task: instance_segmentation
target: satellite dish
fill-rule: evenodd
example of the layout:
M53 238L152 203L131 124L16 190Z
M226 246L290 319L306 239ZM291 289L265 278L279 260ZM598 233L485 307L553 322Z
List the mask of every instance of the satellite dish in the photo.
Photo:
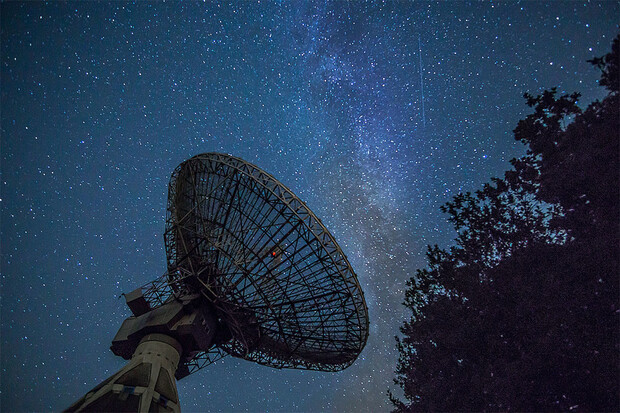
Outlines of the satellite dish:
M368 336L368 314L364 296L354 272L341 249L322 223L297 196L268 173L239 158L219 153L205 153L193 157L179 165L173 173L169 185L165 238L168 270L163 276L125 296L133 315L124 321L112 343L111 349L115 354L131 360L125 367L89 392L65 411L180 411L175 378L180 379L227 355L245 359L271 367L334 371L342 370L353 363L364 347Z

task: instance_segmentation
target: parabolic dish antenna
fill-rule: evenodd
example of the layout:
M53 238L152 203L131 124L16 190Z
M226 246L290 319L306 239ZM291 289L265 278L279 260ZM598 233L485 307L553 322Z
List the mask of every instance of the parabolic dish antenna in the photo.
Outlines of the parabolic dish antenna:
M179 380L227 354L273 367L333 371L344 369L354 362L364 347L368 336L368 314L364 296L355 274L341 249L322 223L297 196L268 173L242 159L219 153L205 153L193 157L179 165L173 173L169 185L165 238L168 270L162 277L126 295L127 303L133 314L124 321L112 343L111 349L115 354L131 360L126 366L73 404L67 411L180 411L174 376Z

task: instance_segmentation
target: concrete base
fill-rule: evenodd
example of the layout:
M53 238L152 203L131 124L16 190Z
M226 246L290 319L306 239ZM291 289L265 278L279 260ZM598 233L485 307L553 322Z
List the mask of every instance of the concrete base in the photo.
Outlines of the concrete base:
M169 336L161 334L149 334L142 339L136 349L129 363L118 372L93 389L66 410L68 412L180 412L179 400L177 391L175 375L180 358L181 346L177 341Z

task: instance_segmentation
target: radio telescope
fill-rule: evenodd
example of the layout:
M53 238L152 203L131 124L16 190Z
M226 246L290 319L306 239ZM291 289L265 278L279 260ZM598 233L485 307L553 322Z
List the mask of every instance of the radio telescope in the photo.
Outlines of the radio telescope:
M126 366L89 392L65 411L72 412L103 411L180 412L175 378L180 379L227 355L245 359L271 367L332 371L342 370L353 363L364 347L368 336L368 313L363 293L355 274L341 249L322 223L297 196L268 173L242 159L219 153L205 153L190 158L175 169L170 179L165 234L167 272L158 279L125 295L127 304L133 315L125 319L110 346L113 353L130 361Z

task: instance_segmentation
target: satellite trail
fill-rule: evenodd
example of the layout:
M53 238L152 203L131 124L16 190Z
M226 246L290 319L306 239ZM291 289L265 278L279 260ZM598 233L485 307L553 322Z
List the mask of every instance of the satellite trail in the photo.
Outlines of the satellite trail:
M421 92L422 114L423 126L425 129L426 125L425 112L424 100L424 84L423 80L422 63L422 58L421 41L419 36L418 40L419 46L419 68L420 76Z

